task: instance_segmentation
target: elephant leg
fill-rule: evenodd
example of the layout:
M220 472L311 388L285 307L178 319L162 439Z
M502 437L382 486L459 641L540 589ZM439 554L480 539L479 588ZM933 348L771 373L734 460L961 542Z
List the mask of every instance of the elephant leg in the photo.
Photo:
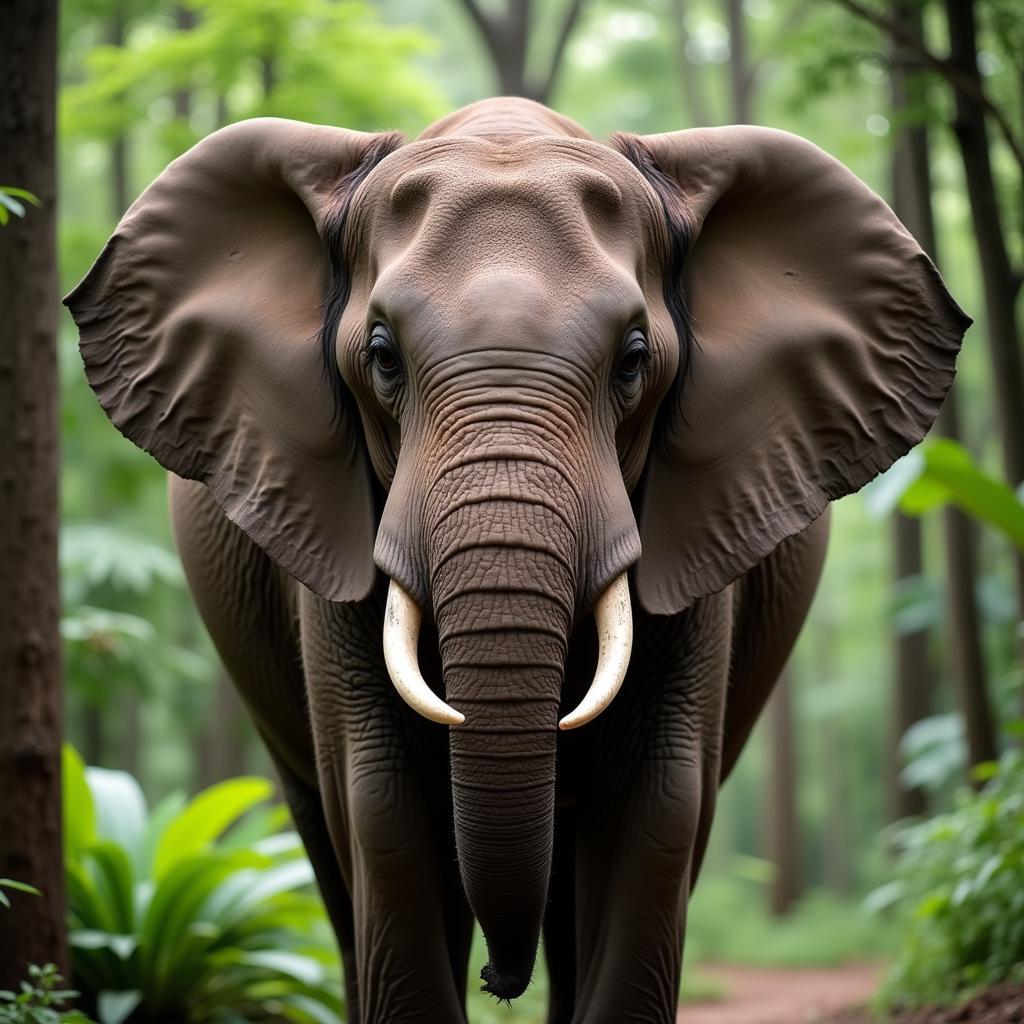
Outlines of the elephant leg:
M627 1020L672 1024L676 1015L687 902L694 851L711 826L718 781L721 727L728 667L730 597L724 594L705 600L689 612L674 618L637 617L634 662L613 707L574 740L578 749L567 752L577 761L579 781L576 880L578 964L577 1001L573 1021L579 1024L606 1024Z
M308 684L320 789L327 826L338 863L351 894L359 1015L351 1019L365 1024L464 1023L465 970L472 921L464 898L458 889L448 787L447 738L443 729L417 718L398 698L378 660L383 604L375 600L363 605L331 604L304 593L301 611L303 652Z
M576 816L574 807L561 807L556 813L554 847L547 905L543 928L544 946L549 982L548 1024L568 1024L572 1019L575 1001L576 975L575 899Z

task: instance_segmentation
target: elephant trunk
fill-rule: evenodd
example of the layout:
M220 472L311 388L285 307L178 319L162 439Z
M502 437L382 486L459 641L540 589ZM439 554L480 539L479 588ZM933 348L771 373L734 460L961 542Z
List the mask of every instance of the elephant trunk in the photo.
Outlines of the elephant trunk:
M543 505L496 498L448 518L437 532L432 589L448 703L466 719L450 731L453 807L458 856L466 894L487 940L489 961L481 973L486 991L506 1000L519 996L530 982L542 924L551 864L555 798L555 751L561 689L575 594L576 538L563 519Z

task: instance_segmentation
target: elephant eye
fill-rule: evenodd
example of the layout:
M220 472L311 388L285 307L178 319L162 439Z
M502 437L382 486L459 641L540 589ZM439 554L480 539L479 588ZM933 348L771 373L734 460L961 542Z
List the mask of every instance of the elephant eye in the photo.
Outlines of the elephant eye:
M620 381L627 383L635 382L639 377L649 358L649 349L647 341L643 334L638 330L632 330L626 339L624 352L617 367L617 375Z
M386 378L393 378L400 372L400 363L391 334L383 324L376 324L372 331L368 347L369 356L374 368Z

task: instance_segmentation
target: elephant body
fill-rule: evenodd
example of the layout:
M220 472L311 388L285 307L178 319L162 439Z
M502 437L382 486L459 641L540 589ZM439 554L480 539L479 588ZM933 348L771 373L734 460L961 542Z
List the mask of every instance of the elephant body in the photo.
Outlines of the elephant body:
M172 472L172 511L181 554L199 609L277 764L342 948L353 1021L461 1021L473 918L486 937L485 992L513 1000L529 985L542 930L552 982L551 1021L673 1020L688 894L705 849L719 783L732 766L797 636L822 567L829 502L859 488L925 436L950 385L967 320L929 260L878 197L821 149L786 133L744 126L595 141L577 125L529 100L476 103L427 128L415 141L264 118L217 131L170 165L131 207L88 275L66 300L79 327L86 375L113 423Z
M196 604L276 764L342 947L351 1021L462 1021L472 921L457 868L446 736L403 704L390 683L379 652L384 606L382 588L360 603L326 602L283 572L222 512L204 485L171 477L170 494L176 541ZM634 656L619 699L589 729L559 734L553 862L544 922L552 1024L572 1021L675 1020L687 901L708 838L719 782L730 771L797 637L818 581L828 536L828 513L726 589L671 617L636 611ZM592 619L581 621L570 637L562 703L574 707L592 678L598 649ZM441 690L436 632L426 629L420 657L426 678ZM501 815L501 793L494 794L494 814Z

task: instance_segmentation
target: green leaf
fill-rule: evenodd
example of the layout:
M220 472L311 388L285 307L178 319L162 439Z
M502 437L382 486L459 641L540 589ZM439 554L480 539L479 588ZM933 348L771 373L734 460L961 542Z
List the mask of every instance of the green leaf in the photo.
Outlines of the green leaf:
M65 859L80 861L86 849L96 838L96 817L92 794L87 780L84 762L72 745L64 744L62 751L63 814Z
M114 992L106 991L100 993L97 1002L97 1010L101 1024L122 1024L142 1002L142 992L132 991Z
M138 867L146 827L147 809L145 798L137 781L127 772L94 767L86 768L86 776L96 809L96 830L98 835L119 845Z
M1024 551L1024 505L1010 486L976 466L970 454L963 445L945 438L936 438L925 442L920 448L925 460L925 468L917 487L926 482L932 491L923 497L912 489L905 493L900 506L909 514L920 514L931 509L937 501L950 501L974 518L995 527L1013 542L1019 550Z
M0 192L23 199L35 206L41 206L41 201L36 195L25 189L12 186L0 185Z
M24 217L26 211L24 205L20 202L13 198L2 189L0 189L0 206L4 207L12 213L19 217Z
M217 784L197 795L168 827L156 847L153 875L158 881L182 860L203 850L246 812L272 795L273 787L268 780L256 777L241 777Z
M4 888L38 896L42 895L41 891L35 887L26 883L7 878L0 878L0 889Z

